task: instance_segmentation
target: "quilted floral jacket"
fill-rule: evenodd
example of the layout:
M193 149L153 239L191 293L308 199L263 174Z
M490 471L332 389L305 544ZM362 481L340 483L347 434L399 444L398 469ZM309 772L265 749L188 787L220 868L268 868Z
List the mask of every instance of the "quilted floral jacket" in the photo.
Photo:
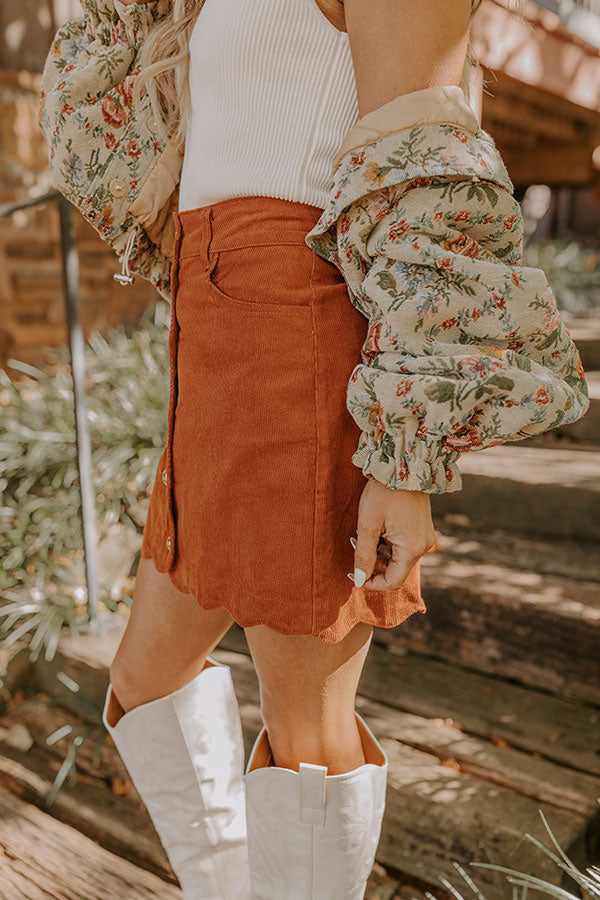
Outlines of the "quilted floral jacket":
M346 282L350 301L368 320L367 338L347 386L347 407L362 431L352 462L388 487L438 493L458 490L462 487L457 461L461 453L522 439L579 419L590 406L580 356L561 317L543 270L522 265L523 223L514 188L493 138L481 127L459 86L437 86L397 97L359 119L346 136L332 168L332 179L325 210L305 239L309 248L338 267ZM182 151L159 137L147 98L134 111L131 90L143 35L167 12L167 0L126 5L120 0L82 0L84 15L65 24L56 35L43 72L40 121L47 138L54 182L121 257L124 271L116 277L127 283L131 270L150 280L168 300L174 223L171 213L177 208Z

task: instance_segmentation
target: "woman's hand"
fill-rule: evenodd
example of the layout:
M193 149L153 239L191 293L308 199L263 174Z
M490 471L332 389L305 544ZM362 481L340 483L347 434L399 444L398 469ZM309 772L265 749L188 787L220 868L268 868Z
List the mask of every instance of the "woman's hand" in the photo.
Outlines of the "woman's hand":
M419 558L427 552L435 552L437 545L436 535L431 515L430 496L427 492L388 488L376 479L369 479L364 488L359 502L354 576L349 575L357 586L375 590L390 590L400 587ZM381 537L384 541L378 546Z

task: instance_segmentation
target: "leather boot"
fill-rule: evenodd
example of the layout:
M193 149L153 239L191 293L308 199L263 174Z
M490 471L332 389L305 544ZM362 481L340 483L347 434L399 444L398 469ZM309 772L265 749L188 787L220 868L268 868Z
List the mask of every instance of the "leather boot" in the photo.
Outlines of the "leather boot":
M245 772L248 839L252 900L362 900L373 865L380 836L386 797L388 762L387 755L361 716L355 712L366 763L346 773L328 776L326 766L300 763L298 771L274 766L266 728L262 728L253 747Z
M109 683L102 718L140 796L146 807L182 889L184 900L250 900L250 888L245 814L244 749L239 710L229 667L208 657L202 670L186 684L167 695L140 705L123 714L114 725L116 709L123 710Z

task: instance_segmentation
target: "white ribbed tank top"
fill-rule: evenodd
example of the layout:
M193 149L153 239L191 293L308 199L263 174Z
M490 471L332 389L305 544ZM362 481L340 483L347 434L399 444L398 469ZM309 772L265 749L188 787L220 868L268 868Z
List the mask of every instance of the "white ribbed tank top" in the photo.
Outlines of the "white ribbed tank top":
M179 212L238 196L263 195L325 207L333 161L345 135L359 117L355 77L348 36L331 24L313 0L206 0L190 37L190 82L192 113L188 126L180 186Z

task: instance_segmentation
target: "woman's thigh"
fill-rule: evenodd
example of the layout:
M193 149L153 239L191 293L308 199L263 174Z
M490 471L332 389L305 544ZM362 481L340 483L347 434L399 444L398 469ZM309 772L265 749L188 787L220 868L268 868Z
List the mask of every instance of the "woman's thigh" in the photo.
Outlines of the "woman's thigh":
M110 669L110 676L116 695L125 711L166 694L184 685L201 670L206 659L234 621L226 609L204 610L197 603L192 594L185 594L177 590L166 573L159 573L151 559L141 558L137 573L132 605L126 629Z
M282 635L262 625L246 628L245 633L259 680L262 718L266 726L275 764L297 770L300 761L329 767L329 774L347 771L365 762L354 713L357 687L372 639L373 627L365 623L358 623L342 641L327 643L315 637L306 635Z

